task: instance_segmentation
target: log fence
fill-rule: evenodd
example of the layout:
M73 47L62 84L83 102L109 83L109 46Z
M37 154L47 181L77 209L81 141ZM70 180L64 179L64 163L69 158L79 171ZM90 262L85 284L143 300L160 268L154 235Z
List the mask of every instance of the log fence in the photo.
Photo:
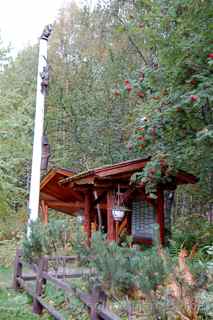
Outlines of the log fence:
M44 298L45 287L48 281L53 284L58 288L61 289L68 294L74 295L80 299L88 308L89 315L91 320L120 320L119 317L106 308L106 301L107 295L98 287L94 287L90 293L84 292L70 283L64 281L68 278L78 278L95 271L93 270L74 270L63 272L55 272L48 270L50 260L51 261L55 261L60 260L72 262L76 261L77 257L71 256L50 257L44 256L40 258L38 264L32 263L26 263L23 259L21 250L17 249L15 261L13 281L13 288L17 291L22 289L28 293L33 299L33 307L32 309L33 313L41 315L45 308L51 316L56 320L65 320L64 316L53 306L47 303ZM23 272L23 267L26 266L31 270L32 274L27 274ZM34 281L34 285L30 284L31 281Z

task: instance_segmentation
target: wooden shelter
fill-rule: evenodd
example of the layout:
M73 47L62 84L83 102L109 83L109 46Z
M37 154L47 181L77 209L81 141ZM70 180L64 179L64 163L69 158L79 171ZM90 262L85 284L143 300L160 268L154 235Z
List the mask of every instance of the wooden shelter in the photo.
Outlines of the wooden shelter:
M159 226L161 243L165 244L166 240L169 235L171 226L171 202L173 197L173 193L177 186L181 184L196 183L197 179L196 177L181 170L171 177L171 182L165 185L159 185L157 191L157 199L154 200L147 197L143 186L136 186L130 185L130 179L133 173L141 171L150 159L150 158L139 159L127 161L90 170L78 174L66 169L53 169L45 176L41 182L40 193L40 203L45 222L47 222L48 208L52 208L63 213L75 216L81 216L83 221L84 229L89 240L94 230L102 229L107 235L107 240L117 240L124 234L132 235L134 243L140 243L151 244L154 237L154 226L157 222ZM123 216L117 217L116 212L117 208L123 211ZM118 199L120 202L121 208L118 208Z

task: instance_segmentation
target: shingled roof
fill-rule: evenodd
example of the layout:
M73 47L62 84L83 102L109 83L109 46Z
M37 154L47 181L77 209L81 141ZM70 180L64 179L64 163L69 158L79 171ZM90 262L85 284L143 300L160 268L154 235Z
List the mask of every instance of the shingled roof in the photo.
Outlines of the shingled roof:
M40 200L45 200L49 207L68 214L75 215L78 210L84 207L84 195L89 189L93 190L98 188L102 190L105 188L107 190L112 188L117 183L121 183L125 189L131 188L129 185L130 179L133 173L142 170L146 164L146 163L150 161L151 157L143 158L125 161L118 163L104 166L79 173L77 173L70 169L58 168L51 169L46 176L42 178L40 189ZM179 169L174 177L174 185L186 184L188 183L193 184L197 182L197 178L193 175Z

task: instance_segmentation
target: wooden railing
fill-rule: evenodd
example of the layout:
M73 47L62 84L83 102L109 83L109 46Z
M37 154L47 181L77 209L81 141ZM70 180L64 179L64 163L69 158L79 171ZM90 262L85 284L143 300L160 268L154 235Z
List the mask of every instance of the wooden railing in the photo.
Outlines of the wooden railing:
M73 294L77 297L88 307L88 311L90 315L90 319L95 320L101 319L106 320L120 320L120 318L106 308L106 299L107 295L98 287L94 288L90 293L86 293L77 288L73 285L65 281L68 278L79 278L90 272L94 273L94 270L90 270L86 269L82 271L80 269L63 272L48 271L49 263L51 261L56 261L63 260L63 262L73 262L77 259L75 256L51 257L45 256L41 258L37 264L27 263L23 260L21 250L17 249L15 261L13 284L13 288L16 290L24 289L33 299L33 312L37 314L42 314L43 309L46 309L53 318L57 320L66 320L55 307L45 302L44 297L45 287L47 282L54 284L57 288L62 289L65 293L73 295ZM32 274L23 274L23 266L27 266L32 272ZM29 281L35 281L35 286L30 286Z

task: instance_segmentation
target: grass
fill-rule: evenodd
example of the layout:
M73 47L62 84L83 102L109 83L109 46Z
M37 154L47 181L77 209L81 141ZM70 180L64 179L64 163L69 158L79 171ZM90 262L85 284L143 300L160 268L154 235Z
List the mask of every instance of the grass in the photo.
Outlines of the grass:
M31 320L38 319L38 317L32 314L31 309L29 304L30 302L30 298L25 294L19 293L17 294L11 287L11 272L12 272L11 268L5 267L0 267L0 320L8 320L12 319L23 320Z
M23 292L17 293L12 289L13 261L15 256L15 252L17 243L13 240L0 241L0 320L34 320L38 319L43 320L49 320L53 318L45 312L41 317L36 315L32 313L32 298ZM87 310L81 302L75 296L69 297L64 295L64 293L60 290L56 290L55 286L48 284L46 290L46 296L45 300L50 304L55 306L58 311L67 319L72 320L88 320L88 314Z
M42 317L32 314L32 299L27 294L23 293L19 293L15 292L12 288L12 278L13 270L11 262L14 258L14 251L8 250L10 246L9 241L6 241L5 244L1 242L0 250L2 259L0 262L0 320L36 320L40 319L44 320L53 319L44 313ZM14 248L14 244L12 242L11 245L12 249ZM3 261L3 256L5 259ZM5 262L5 264L1 263Z

